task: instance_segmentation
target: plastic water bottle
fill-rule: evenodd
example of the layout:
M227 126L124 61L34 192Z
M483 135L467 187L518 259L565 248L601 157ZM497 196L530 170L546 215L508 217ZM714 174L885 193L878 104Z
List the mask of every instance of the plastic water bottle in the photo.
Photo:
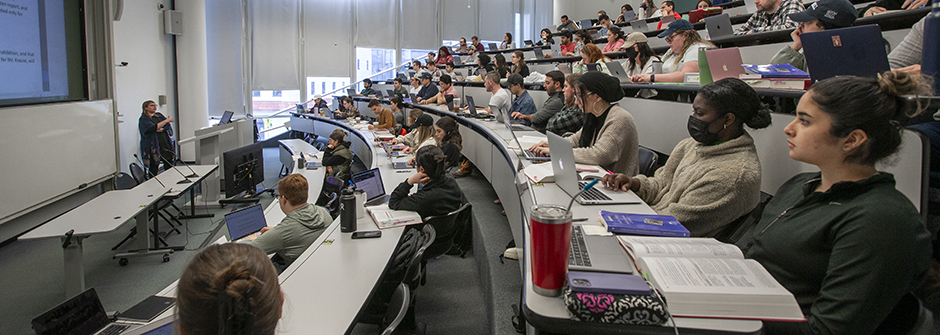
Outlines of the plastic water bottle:
M940 43L935 42L940 40L940 0L933 0L932 9L931 13L927 15L924 25L922 52L921 70L922 74L932 76L935 80L935 95L940 95L940 83L936 82L940 73Z

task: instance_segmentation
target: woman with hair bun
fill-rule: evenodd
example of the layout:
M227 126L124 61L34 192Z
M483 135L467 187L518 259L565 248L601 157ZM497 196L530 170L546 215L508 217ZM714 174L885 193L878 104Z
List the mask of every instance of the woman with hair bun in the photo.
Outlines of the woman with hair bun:
M737 243L747 257L759 261L779 283L795 296L806 318L807 322L764 322L766 334L905 334L910 326L900 324L898 316L916 316L920 310L909 310L899 303L904 296L921 285L928 271L930 255L930 236L921 216L908 198L896 189L893 175L876 170L875 164L896 152L901 144L903 122L920 112L920 106L909 102L903 95L929 95L930 89L919 75L886 72L877 78L836 77L815 83L799 100L796 119L785 128L790 158L819 167L819 172L799 174L782 185L764 210L763 215L751 234Z
M772 121L768 110L763 108L756 91L738 78L726 78L702 87L692 103L693 111L688 120L688 130L691 136L683 140L675 147L665 165L651 177L640 175L633 177L621 174L606 175L602 181L609 189L632 190L659 214L675 216L689 231L692 236L716 236L728 224L748 213L757 206L760 200L761 169L753 139L744 129L745 125L754 129L766 128Z
M281 315L284 298L278 282L277 272L267 255L261 250L251 245L238 243L227 243L209 246L194 257L187 266L178 282L176 304L176 312L178 332L183 335L219 334L242 335L273 335Z

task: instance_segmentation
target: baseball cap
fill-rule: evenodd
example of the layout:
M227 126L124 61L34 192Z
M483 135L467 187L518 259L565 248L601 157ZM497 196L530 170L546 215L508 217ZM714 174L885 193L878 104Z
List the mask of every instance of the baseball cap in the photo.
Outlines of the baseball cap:
M372 84L372 83L371 79L367 78L363 80L363 83L367 83Z
M637 43L648 42L648 39L644 33L638 32L633 32L628 35L625 41L621 47L622 49L631 47Z
M429 126L433 125L433 120L430 115L425 114L423 114L417 118L415 122L416 125L421 126Z
M321 94L317 94L313 97L316 99L322 99L322 95Z
M419 76L420 79L432 79L432 76L430 72L422 72Z
M689 30L694 29L692 24L688 21L683 19L678 19L669 24L668 28L656 36L660 38L664 38L680 30Z
M520 74L516 73L512 73L507 79L507 85L522 85L524 82L523 78Z
M805 22L815 20L821 20L842 27L847 27L852 25L856 18L857 13L853 4L847 0L821 0L815 2L811 5L801 12L789 14L789 18L796 22Z

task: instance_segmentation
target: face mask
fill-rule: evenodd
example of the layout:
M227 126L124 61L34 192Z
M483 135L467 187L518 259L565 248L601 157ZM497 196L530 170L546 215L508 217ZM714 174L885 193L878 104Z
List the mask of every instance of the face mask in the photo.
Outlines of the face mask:
M635 57L639 54L638 53L633 47L630 47L625 50L627 57L627 58L632 59L637 58Z
M687 126L690 136L696 141L705 145L710 145L714 143L718 140L718 133L709 133L708 130L710 123L696 118L693 116L689 116L688 124Z

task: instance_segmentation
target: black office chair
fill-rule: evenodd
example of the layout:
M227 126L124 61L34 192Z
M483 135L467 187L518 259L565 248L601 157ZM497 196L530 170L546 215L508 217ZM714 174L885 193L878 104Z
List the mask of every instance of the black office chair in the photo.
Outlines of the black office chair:
M124 172L120 172L114 176L113 181L113 185L115 190L126 190L132 188L138 184L136 180L132 176Z
M444 215L424 217L423 222L429 226L433 226L437 234L436 238L424 253L424 262L428 259L439 257L449 250L452 244L458 228L456 222L457 217L462 213L471 207L471 203L467 202L457 209Z
M640 146L638 156L639 169L639 173L646 176L652 176L657 168L658 159L658 155L653 151L647 148Z
M774 196L761 192L761 200L757 206L749 212L728 224L715 233L710 236L721 242L733 244L740 240L745 236L750 234L750 233L760 220L761 216L766 205Z
M421 255L434 238L433 228L421 230L410 228L402 236L396 250L385 269L369 300L357 318L360 323L383 325L383 321L390 306L394 289L404 283L413 292L417 287L420 281L421 269ZM410 315L406 315L402 327L406 329L416 329L419 325L414 321L413 306L409 306Z

